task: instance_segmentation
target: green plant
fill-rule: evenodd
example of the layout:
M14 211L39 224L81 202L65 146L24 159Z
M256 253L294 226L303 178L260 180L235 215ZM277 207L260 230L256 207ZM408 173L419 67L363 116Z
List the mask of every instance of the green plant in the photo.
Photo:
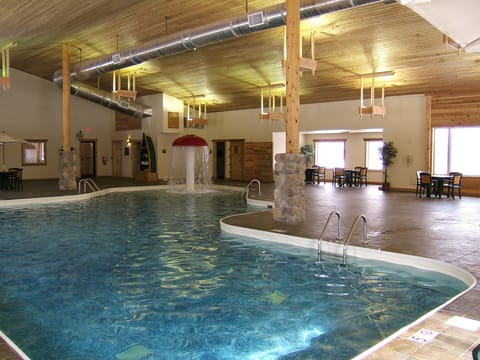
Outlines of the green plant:
M383 190L388 190L389 188L389 184L387 180L388 178L387 171L388 167L394 163L394 160L397 154L397 149L392 141L387 142L383 141L383 146L379 148L379 152L380 158L382 161L383 166L384 170L384 179Z
M300 150L302 154L303 154L307 157L306 158L307 165L313 162L313 158L314 152L313 147L311 144L307 144L303 146L302 146Z

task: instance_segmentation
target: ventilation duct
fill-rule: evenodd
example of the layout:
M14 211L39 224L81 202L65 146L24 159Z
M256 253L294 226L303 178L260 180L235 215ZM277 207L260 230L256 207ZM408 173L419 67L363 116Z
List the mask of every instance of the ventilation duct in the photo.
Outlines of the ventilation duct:
M73 65L71 71L71 93L86 99L138 118L152 116L152 108L133 103L126 108L109 93L96 88L85 85L79 82L105 73L139 64L149 60L179 53L257 32L285 25L286 21L286 4L280 4L262 10L263 24L251 25L251 18L246 14L204 26L195 28L189 31L178 32L144 44L111 54L82 62ZM300 13L301 20L347 9L370 4L393 2L386 0L326 0L324 1L304 1L301 6ZM57 70L52 80L60 87L62 86L62 70Z
M150 116L152 115L152 109L149 107L126 101L119 100L112 97L111 93L85 84L78 81L73 81L71 84L71 94L99 104L119 112L125 113L136 118L140 118Z

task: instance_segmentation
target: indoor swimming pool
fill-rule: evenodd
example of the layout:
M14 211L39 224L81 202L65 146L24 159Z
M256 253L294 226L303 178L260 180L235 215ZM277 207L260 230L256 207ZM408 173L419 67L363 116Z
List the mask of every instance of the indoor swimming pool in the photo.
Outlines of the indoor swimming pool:
M351 359L467 288L465 283L449 275L373 260L351 258L346 266L341 266L341 257L325 255L318 262L316 250L267 242L220 232L219 220L224 216L257 210L246 206L238 191L221 191L190 195L169 193L165 189L116 193L66 203L0 208L0 329L32 359L83 359L142 360L153 359Z

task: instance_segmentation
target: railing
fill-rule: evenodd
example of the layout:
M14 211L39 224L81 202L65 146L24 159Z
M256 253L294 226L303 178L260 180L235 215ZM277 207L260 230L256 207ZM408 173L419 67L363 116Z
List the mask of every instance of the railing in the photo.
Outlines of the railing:
M327 230L327 227L333 215L337 215L337 236L336 240L339 241L341 240L340 225L341 215L340 213L336 211L332 211L329 215L326 222L325 223L321 233L319 237L318 243L317 256L319 260L321 256L321 243L325 234Z
M245 189L242 193L242 199L244 195L246 200L246 197L247 199L249 194L250 188L250 187L253 183L257 183L258 185L258 192L260 196L261 194L261 188L260 181L257 179L252 179L248 184Z
M363 219L363 233L361 243L365 245L368 241L367 236L367 220L365 215L358 215L355 219L344 242L343 247L343 264L345 267L346 263L346 254L347 248L355 227L361 219L362 221Z
M99 191L101 190L98 186L94 181L93 179L89 178L83 178L85 179L80 179L78 183L78 192L79 194L82 193L82 184L83 186L83 193L86 193L87 191L87 186L93 192Z

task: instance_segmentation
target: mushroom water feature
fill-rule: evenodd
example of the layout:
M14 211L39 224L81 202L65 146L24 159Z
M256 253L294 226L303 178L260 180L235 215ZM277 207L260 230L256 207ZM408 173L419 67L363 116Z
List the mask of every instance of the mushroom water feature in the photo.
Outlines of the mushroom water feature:
M207 187L210 182L209 165L209 154L208 143L201 137L194 135L184 135L174 140L172 144L172 159L170 167L170 177L169 184L172 191L185 193L204 192L208 190Z

